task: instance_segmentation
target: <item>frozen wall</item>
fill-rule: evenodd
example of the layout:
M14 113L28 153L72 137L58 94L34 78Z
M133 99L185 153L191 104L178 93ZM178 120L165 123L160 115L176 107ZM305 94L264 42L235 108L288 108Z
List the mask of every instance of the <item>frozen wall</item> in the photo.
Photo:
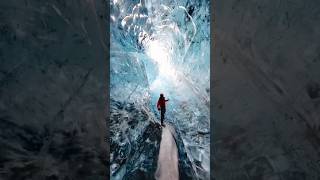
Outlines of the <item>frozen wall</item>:
M0 179L98 179L105 180L108 167L107 161L108 147L105 141L106 131L105 115L106 108L107 86L106 82L107 72L105 26L106 4L102 1L43 1L31 0L23 1L12 0L0 2Z
M216 2L215 9L216 24L214 25L216 34L216 47L213 61L213 88L215 120L214 135L212 139L215 146L215 165L213 169L216 179L309 179L318 179L320 175L319 158L319 121L320 114L319 97L320 70L319 48L320 29L319 19L320 5L318 1L284 1L225 0Z

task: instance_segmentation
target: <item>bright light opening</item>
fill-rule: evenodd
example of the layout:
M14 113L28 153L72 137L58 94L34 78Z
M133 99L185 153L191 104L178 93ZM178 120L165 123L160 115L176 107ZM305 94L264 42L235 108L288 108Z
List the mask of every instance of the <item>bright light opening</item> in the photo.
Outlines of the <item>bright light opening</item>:
M150 90L154 92L156 91L157 93L161 92L166 94L169 88L169 87L176 84L176 71L173 64L171 63L172 61L172 55L169 47L167 43L161 42L158 40L152 40L154 41L149 41L149 42L146 47L146 53L151 59L158 67L158 74L156 78L150 85Z
M149 57L158 65L159 71L159 75L168 77L170 79L175 77L175 71L173 66L171 63L171 56L170 52L168 48L166 48L164 44L157 40L153 40L155 41L150 41L148 44L146 52Z

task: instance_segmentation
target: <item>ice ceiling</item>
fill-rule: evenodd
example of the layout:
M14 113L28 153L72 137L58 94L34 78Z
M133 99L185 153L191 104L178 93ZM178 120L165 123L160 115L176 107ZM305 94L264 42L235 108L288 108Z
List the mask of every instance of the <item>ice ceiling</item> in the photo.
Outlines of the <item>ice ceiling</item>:
M111 35L111 71L110 95L112 99L123 102L134 103L141 108L145 109L152 115L158 118L159 115L156 109L156 103L160 93L164 93L165 97L170 99L167 105L166 121L173 123L181 135L187 150L189 158L194 162L195 166L201 166L205 173L209 171L209 146L210 142L209 135L210 130L209 117L210 48L210 33L209 0L144 0L138 1L114 0L110 2L111 4L111 23L110 27Z

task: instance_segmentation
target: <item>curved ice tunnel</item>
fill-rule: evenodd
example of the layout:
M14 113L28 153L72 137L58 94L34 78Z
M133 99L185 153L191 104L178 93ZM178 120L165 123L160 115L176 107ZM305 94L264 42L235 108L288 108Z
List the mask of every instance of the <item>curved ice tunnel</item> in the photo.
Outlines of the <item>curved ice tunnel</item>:
M167 107L166 120L174 124L181 135L189 157L203 178L209 177L210 132L209 109L210 51L210 31L209 26L210 20L209 1L183 0L179 1L159 0L134 1L114 0L111 3L110 35L111 43L110 65L111 69L110 95L114 102L120 102L124 104L131 104L142 109L150 121L158 121L158 113L155 106L159 93L164 93L170 100ZM137 126L124 134L138 134L147 126L148 122L139 122ZM111 131L119 129L129 128L123 125L111 124ZM130 139L122 138L122 144L130 143ZM118 140L119 136L113 135L113 140Z

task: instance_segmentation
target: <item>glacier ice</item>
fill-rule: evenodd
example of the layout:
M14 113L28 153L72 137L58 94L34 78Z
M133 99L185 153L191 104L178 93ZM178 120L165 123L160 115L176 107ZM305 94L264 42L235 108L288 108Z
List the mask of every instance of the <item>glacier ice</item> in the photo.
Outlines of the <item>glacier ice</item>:
M123 151L129 153L132 140L128 138L139 138L149 124L158 122L159 114L155 106L160 92L170 99L167 105L166 121L172 123L181 137L184 147L199 179L208 179L210 166L210 141L209 100L210 85L210 18L209 5L210 1L206 0L182 0L178 1L168 0L148 0L134 1L111 0L110 31L111 46L110 53L110 86L111 108L115 107L111 112L114 118L116 113L122 121L111 121L112 142L124 145ZM137 109L137 114L145 114L138 120L132 116L133 111L124 111L117 107L117 103L123 106L130 105ZM132 128L128 125L128 119L135 120L137 125ZM114 164L112 167L117 167L121 169L119 164ZM116 161L111 158L111 164ZM126 173L122 172L121 177ZM125 161L122 166L125 167ZM116 173L113 168L112 172Z

